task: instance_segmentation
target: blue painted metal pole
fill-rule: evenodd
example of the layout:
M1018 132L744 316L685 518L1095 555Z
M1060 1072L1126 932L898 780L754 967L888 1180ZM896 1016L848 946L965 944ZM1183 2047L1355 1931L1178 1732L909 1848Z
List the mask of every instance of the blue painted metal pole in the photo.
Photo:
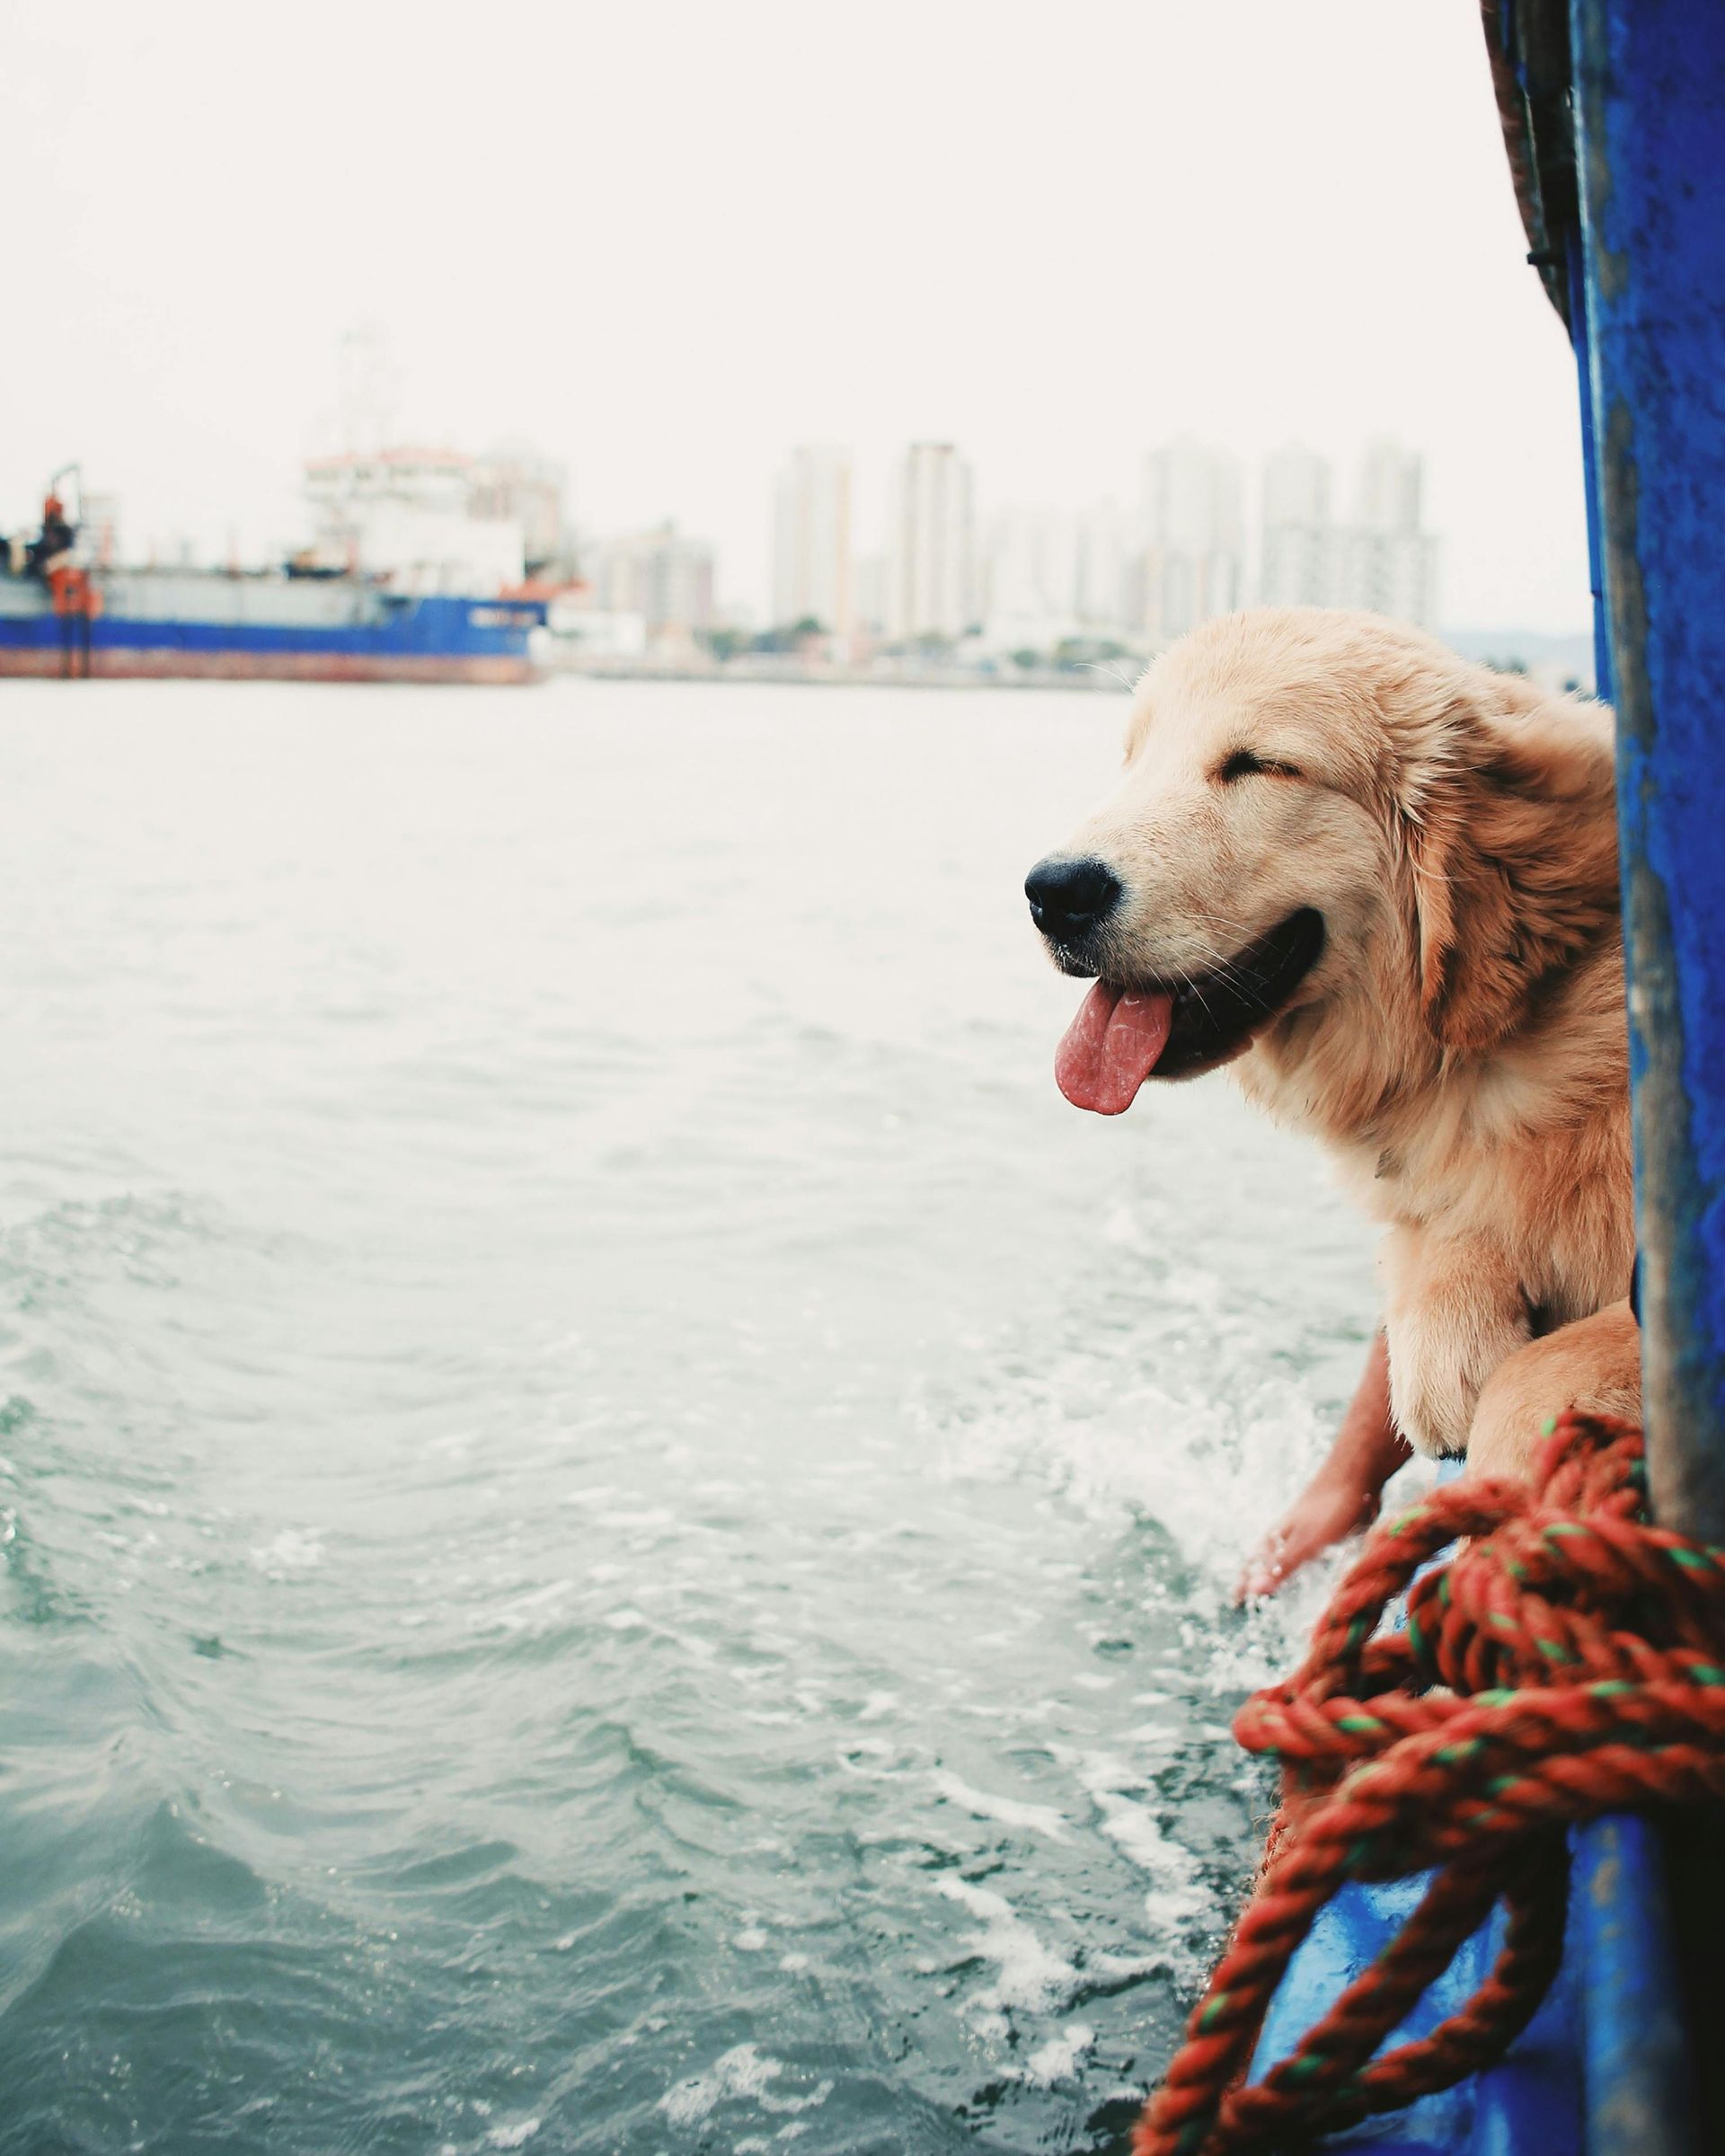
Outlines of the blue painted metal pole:
M1642 1295L1645 1406L1653 1504L1659 1519L1725 1542L1725 7L1717 0L1570 0L1586 264L1588 352L1615 692Z
M1587 2156L1680 2156L1703 2145L1695 2115L1694 2085L1681 1988L1677 1981L1665 1865L1657 1833L1648 1818L1628 1816L1594 1822L1576 1836L1570 1948L1583 1969L1583 2065L1588 2100Z

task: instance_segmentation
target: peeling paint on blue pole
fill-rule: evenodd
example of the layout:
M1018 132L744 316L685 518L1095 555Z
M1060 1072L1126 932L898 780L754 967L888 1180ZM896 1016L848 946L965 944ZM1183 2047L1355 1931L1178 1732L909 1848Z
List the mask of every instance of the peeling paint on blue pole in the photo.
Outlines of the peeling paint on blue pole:
M1644 1383L1653 1502L1661 1520L1725 1541L1725 7L1717 0L1570 0L1586 261L1588 352L1616 706L1643 1320Z

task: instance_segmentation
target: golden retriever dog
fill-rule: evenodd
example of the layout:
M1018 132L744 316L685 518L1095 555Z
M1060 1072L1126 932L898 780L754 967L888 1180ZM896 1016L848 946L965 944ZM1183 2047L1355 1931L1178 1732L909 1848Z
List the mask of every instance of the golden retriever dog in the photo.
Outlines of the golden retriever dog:
M1518 1470L1546 1417L1570 1402L1637 1414L1640 1342L1627 1303L1633 1257L1626 1030L1610 713L1464 660L1428 636L1371 614L1276 608L1212 620L1159 657L1136 692L1117 791L1026 882L1033 918L1060 970L1094 982L1057 1055L1057 1079L1069 1100L1102 1115L1123 1112L1146 1081L1192 1078L1226 1065L1252 1102L1325 1144L1349 1189L1385 1230L1382 1255L1391 1398L1399 1429L1427 1454L1462 1453L1490 1471Z

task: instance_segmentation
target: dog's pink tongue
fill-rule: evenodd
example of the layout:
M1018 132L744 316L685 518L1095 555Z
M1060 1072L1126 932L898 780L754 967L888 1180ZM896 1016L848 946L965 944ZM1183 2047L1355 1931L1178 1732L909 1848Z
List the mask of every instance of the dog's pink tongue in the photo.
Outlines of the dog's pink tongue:
M1098 980L1091 989L1056 1053L1055 1074L1061 1091L1071 1103L1101 1114L1116 1116L1129 1107L1165 1047L1172 1022L1172 999L1169 994L1121 991Z

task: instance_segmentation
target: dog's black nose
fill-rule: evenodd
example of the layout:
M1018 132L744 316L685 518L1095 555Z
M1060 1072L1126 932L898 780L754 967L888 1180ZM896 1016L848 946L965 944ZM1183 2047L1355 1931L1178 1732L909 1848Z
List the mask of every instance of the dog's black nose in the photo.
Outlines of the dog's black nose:
M1074 943L1102 923L1119 903L1123 886L1103 862L1095 859L1050 857L1036 864L1026 879L1025 891L1035 924L1054 941Z

